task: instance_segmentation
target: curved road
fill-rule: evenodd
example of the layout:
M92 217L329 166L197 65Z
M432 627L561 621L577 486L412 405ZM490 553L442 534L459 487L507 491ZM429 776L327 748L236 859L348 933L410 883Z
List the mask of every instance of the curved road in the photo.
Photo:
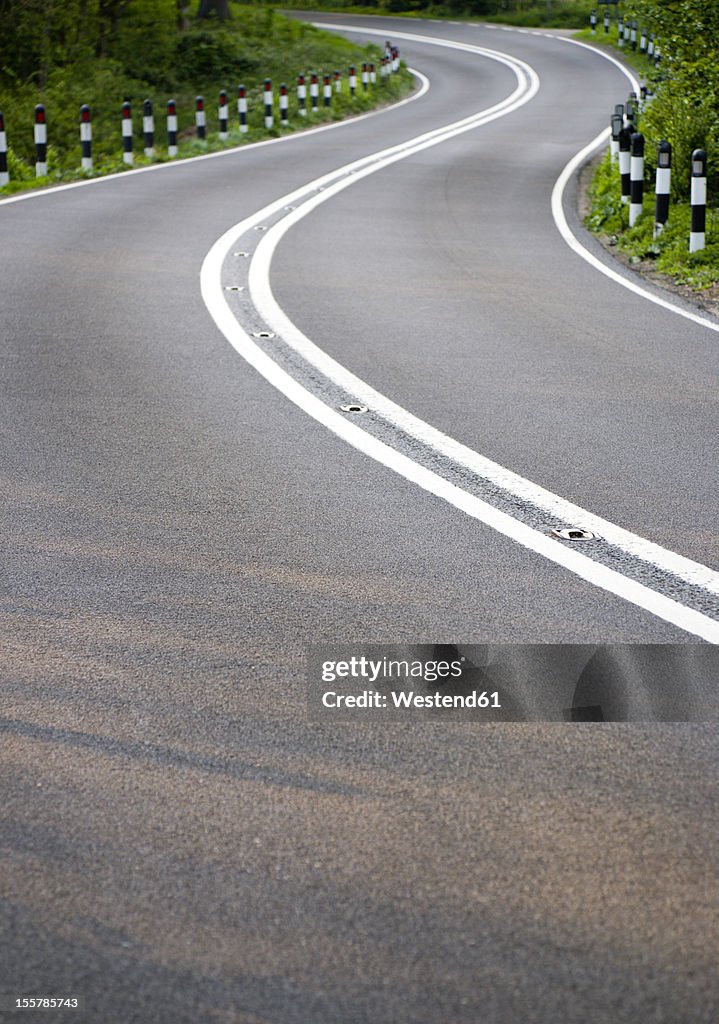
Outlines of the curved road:
M600 132L629 85L619 67L557 36L479 26L381 21L379 32L402 39L402 55L431 85L417 100L354 122L219 156L1 203L3 284L2 393L2 749L4 802L0 880L5 901L1 993L84 995L83 1021L288 1022L705 1022L717 1019L715 725L471 725L431 721L308 722L303 678L309 644L432 643L476 653L489 644L688 644L697 666L701 640L716 640L719 534L716 527L717 326L684 318L609 280L565 245L552 216L551 191L568 160ZM501 106L516 92L515 104L420 149L411 140ZM357 166L349 187L331 172L403 144L394 163ZM600 536L582 545L548 536L555 526L590 525ZM571 229L594 251L577 223L570 184L564 206ZM696 706L716 708L713 688L703 675ZM346 32L360 38L377 20L349 18ZM341 413L348 400L368 405L367 413Z

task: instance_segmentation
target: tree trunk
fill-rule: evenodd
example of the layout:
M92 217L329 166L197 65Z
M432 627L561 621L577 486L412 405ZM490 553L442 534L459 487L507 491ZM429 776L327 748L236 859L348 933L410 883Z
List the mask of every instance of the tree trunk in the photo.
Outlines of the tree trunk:
M227 20L231 17L228 4L228 0L200 0L198 15L199 18L205 18L214 12L220 20Z

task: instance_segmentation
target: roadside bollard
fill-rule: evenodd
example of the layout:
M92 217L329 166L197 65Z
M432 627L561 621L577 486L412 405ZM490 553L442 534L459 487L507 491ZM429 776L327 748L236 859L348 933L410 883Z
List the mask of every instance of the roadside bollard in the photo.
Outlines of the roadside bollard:
M655 190L656 201L655 206L655 222L653 235L655 239L659 237L668 220L670 197L671 171L671 145L664 140L659 143L658 151Z
M288 127L288 100L287 87L285 83L280 84L280 95L279 102L281 123L283 127Z
M375 86L376 82L376 67L374 63L370 63L369 68L370 84Z
M655 44L655 37L653 31L649 36L647 48L647 56L652 60L654 56Z
M609 34L610 20L608 10L604 13L603 24L605 34Z
M623 115L615 111L610 120L611 129L610 150L611 159L613 163L617 163L619 158L619 136L623 126Z
M168 156L172 158L178 155L177 134L178 126L176 110L176 104L174 100L169 100L167 106L167 124L168 146Z
M706 214L707 176L707 152L702 149L697 149L692 152L691 165L691 223L689 253L697 252L705 248Z
M143 103L143 122L144 144L144 153L147 158L152 158L154 154L154 120L152 102L148 99Z
M618 45L620 48L624 48L624 23L623 16L620 14L618 22Z
M340 95L341 91L341 76L339 71L335 69L334 74L334 85L335 93Z
M630 195L630 161L631 139L631 131L629 127L625 125L619 134L619 168L621 188L621 194L622 202L628 203Z
M349 71L349 83L350 93L353 98L356 93L356 85L357 83L355 66L350 66Z
M237 104L239 124L239 131L244 134L248 132L248 125L247 120L248 104L245 85L238 85L238 95Z
M44 105L38 104L35 108L34 139L36 151L36 177L42 177L47 175L47 128L45 110Z
M369 81L369 72L368 65L365 61L362 66L361 79L362 86L365 93L368 89Z
M633 227L642 211L643 201L644 153L644 136L638 132L634 132L631 136L630 181L630 195L629 226Z
M396 47L392 47L392 72L398 72L400 65L400 55L399 48L395 46Z
M219 94L218 114L219 128L219 137L221 141L226 141L229 137L228 127L229 115L227 92L223 89Z
M273 126L273 102L272 83L270 79L266 79L264 82L264 88L263 93L264 99L265 121L265 129L270 130Z
M632 50L636 52L637 46L637 21L633 20L631 24L630 37L630 41Z
M0 187L3 187L9 183L9 178L7 154L8 149L7 144L7 139L4 121L4 115L0 111Z
M195 117L196 131L198 139L206 139L206 116L203 97L198 95L196 98L196 106Z
M92 153L92 132L90 108L86 103L80 107L80 128L81 150L81 166L83 171L92 171L93 166Z
M125 101L122 106L122 132L123 154L123 162L131 167L134 163L133 142L132 113L130 101Z
M647 34L646 29L642 29L640 37L639 48L640 54L645 55L647 50Z
M298 103L298 111L300 116L305 117L306 115L306 89L305 76L301 73L298 77L297 91Z
M332 92L331 83L331 78L328 73L324 73L323 78L323 100L325 108L329 108L331 104L331 96Z
M593 9L590 14L590 26L591 34L594 35L596 31L596 24L597 20L595 11Z
M316 114L318 107L318 98L319 92L318 77L316 73L312 73L310 81L310 95L312 112Z

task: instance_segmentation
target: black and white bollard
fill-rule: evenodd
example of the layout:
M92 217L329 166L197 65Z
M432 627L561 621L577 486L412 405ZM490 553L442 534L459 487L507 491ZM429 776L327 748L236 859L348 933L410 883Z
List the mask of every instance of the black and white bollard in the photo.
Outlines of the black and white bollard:
M318 107L319 86L318 79L318 75L312 72L310 82L310 95L312 112L316 114Z
M620 133L623 127L623 115L615 111L610 120L611 131L610 148L611 159L613 163L617 163L619 158L619 139Z
M671 146L666 140L659 143L658 151L655 190L656 201L655 206L655 222L653 235L655 239L659 237L668 220L670 200L671 168Z
M627 126L632 127L636 130L638 123L638 101L636 92L632 91L629 95L625 109L625 117Z
M642 55L646 55L648 38L646 29L642 28L641 32L639 46L639 50Z
M618 22L618 46L623 49L624 43L624 23L623 16L620 14Z
M248 132L248 124L247 120L248 108L248 103L246 93L246 89L244 85L238 85L238 95L237 104L239 124L239 131L243 134Z
M0 111L0 189L9 183L8 161L7 154L8 150L7 143L7 138L4 121L4 115Z
M361 79L363 90L365 93L368 89L369 83L369 70L368 65L365 61L362 66Z
M334 74L334 89L336 94L341 94L341 76L339 71L335 69Z
M81 150L81 166L83 171L92 171L93 166L92 153L92 132L90 108L86 103L80 107L80 128Z
M47 175L47 128L45 110L44 105L38 104L35 108L34 137L36 152L36 177L42 177Z
M281 83L280 88L279 106L280 108L280 120L283 127L288 127L288 98L287 87L285 83Z
M152 158L154 154L154 120L152 102L148 99L143 103L143 122L144 144L144 153L146 157Z
M328 73L324 73L323 78L323 98L324 106L328 109L331 105L331 96L332 94L331 77Z
M266 79L264 82L264 87L263 94L265 117L265 129L270 130L273 126L273 102L272 83L270 79Z
M198 139L206 139L206 115L203 97L198 95L196 98L195 123L196 127L196 131Z
M608 10L604 13L603 24L605 34L609 34L610 20Z
M229 119L229 111L227 93L223 88L219 94L218 114L219 128L219 137L221 141L227 141L229 137L228 125Z
M306 117L306 89L305 76L301 74L298 77L297 89L298 107L299 116Z
M619 168L621 188L621 194L622 202L628 203L630 196L630 171L631 131L629 127L625 125L619 134Z
M134 163L132 115L131 105L129 101L125 101L122 106L122 132L123 154L123 162L131 167Z
M707 176L707 152L702 149L697 149L692 152L691 165L691 220L689 249L690 253L699 251L705 248L706 215Z
M630 37L630 41L632 50L636 52L637 46L637 21L633 20L631 24Z
M178 155L177 135L178 127L176 108L176 104L174 100L169 100L167 104L167 124L168 146L168 156L172 158Z
M649 36L647 48L647 56L652 60L654 56L655 46L655 37L653 31Z
M642 211L643 203L644 153L644 136L638 132L634 132L631 136L630 181L630 193L629 226L633 227Z
M351 96L354 97L356 93L356 86L357 82L355 66L349 66L349 87Z
M590 25L590 29L593 36L596 31L596 24L597 20L596 13L593 9L590 14L590 19L589 17Z

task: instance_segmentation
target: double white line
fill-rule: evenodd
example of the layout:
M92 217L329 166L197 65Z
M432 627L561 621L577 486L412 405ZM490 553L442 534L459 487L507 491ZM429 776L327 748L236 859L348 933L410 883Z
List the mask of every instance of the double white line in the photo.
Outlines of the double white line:
M711 598L719 597L719 573L661 547L592 514L504 468L445 435L380 394L323 352L290 321L274 299L270 284L271 259L282 236L303 217L353 183L396 162L505 115L531 100L539 88L539 77L528 64L512 56L477 46L395 31L394 37L474 53L509 66L517 78L517 88L504 101L476 114L346 165L280 198L229 229L216 242L203 262L201 277L202 297L218 327L240 355L291 401L352 446L470 516L591 583L708 642L719 643L719 622L626 576L553 539L450 482L364 430L315 396L266 354L242 328L227 303L221 281L223 263L243 234L280 216L259 243L250 264L248 285L253 305L267 326L324 376L399 429L440 453L454 465L459 465L566 524L578 524L599 534L605 543L698 589ZM384 35L385 31L325 24L321 26Z

